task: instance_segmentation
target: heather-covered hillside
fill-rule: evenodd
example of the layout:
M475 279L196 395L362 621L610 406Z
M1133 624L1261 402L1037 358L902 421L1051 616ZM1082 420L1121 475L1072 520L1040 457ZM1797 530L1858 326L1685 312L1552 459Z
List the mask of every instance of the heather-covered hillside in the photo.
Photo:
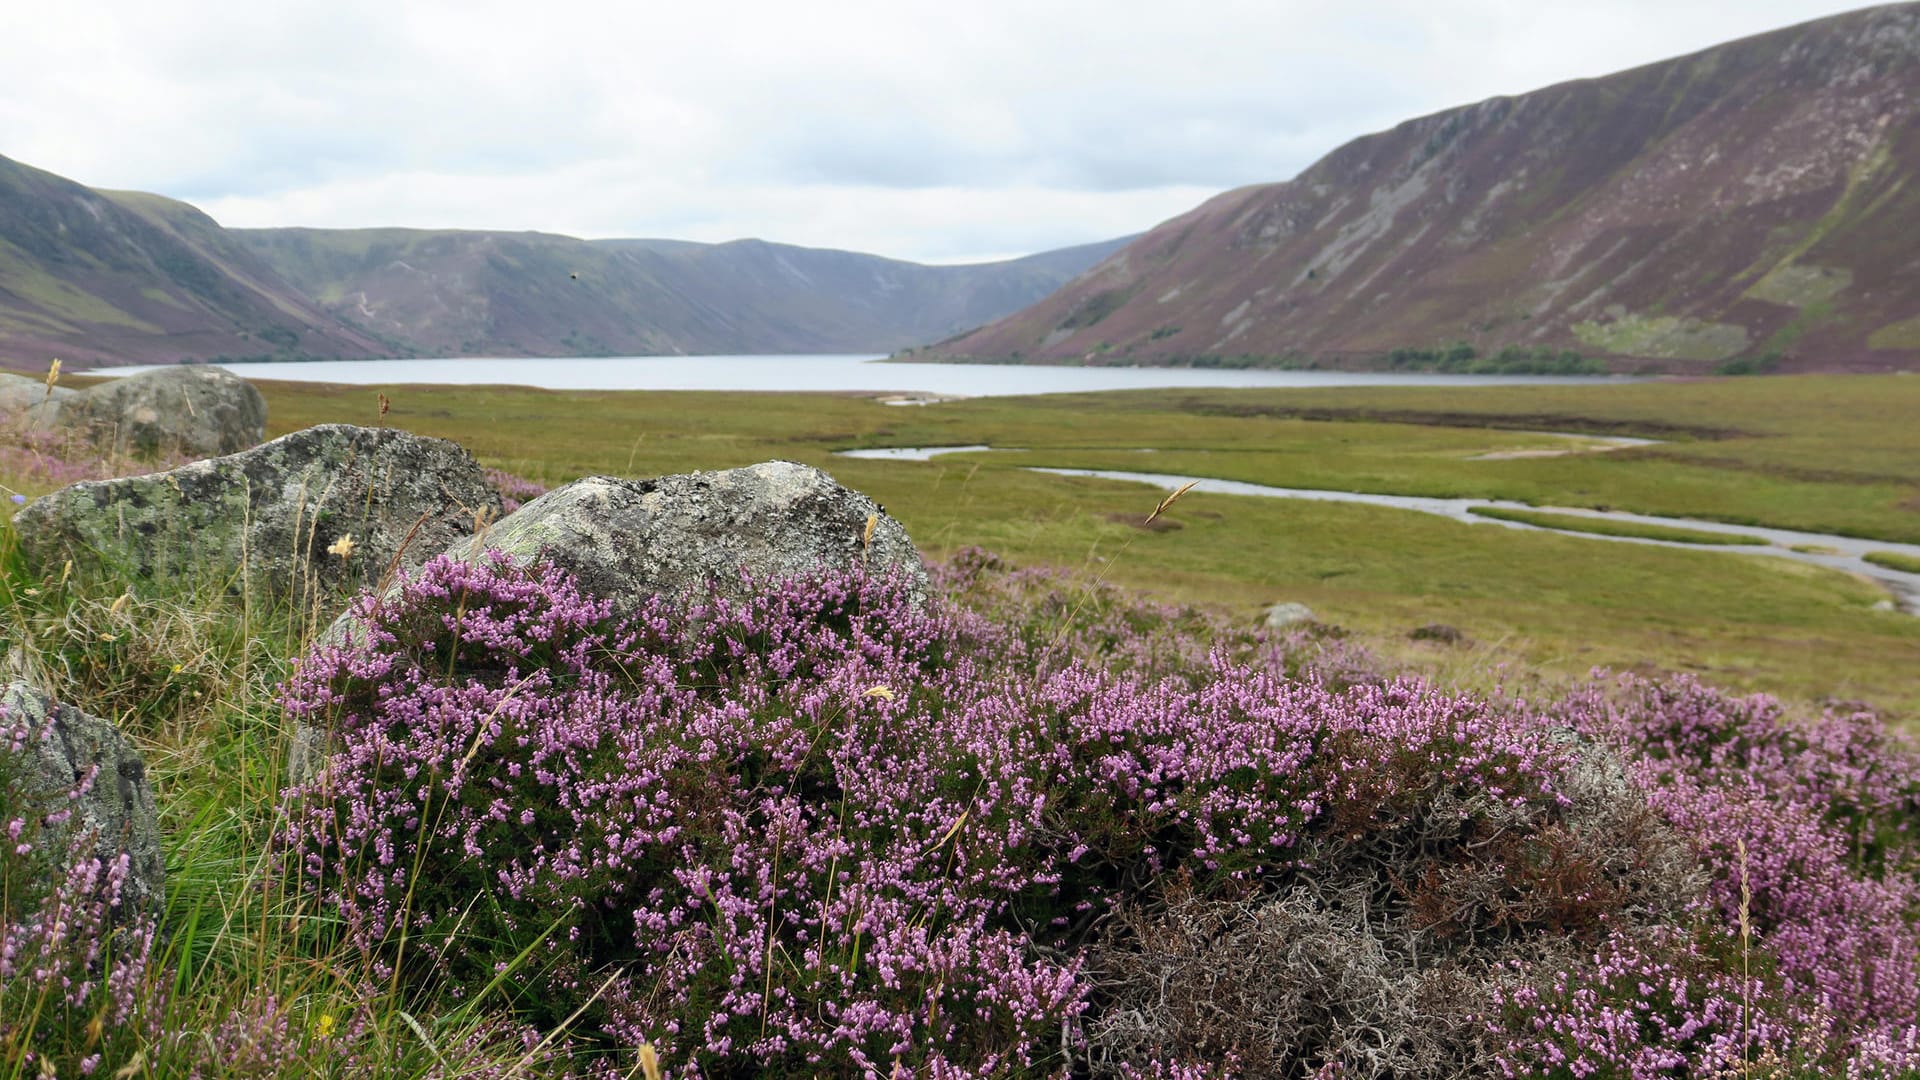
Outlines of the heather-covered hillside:
M939 338L1032 303L1116 248L1119 240L984 265L928 266L871 255L745 240L722 244L640 240L587 241L552 234L448 230L378 229L366 230L236 229L230 234L333 314L406 344L409 355L599 355L695 353L728 354L882 351Z
M1232 190L1156 228L1040 304L932 349L944 357L1055 363L1364 364L1401 349L1396 366L1445 366L1456 342L1478 354L1454 353L1461 368L1510 348L1542 361L1573 351L1619 370L1882 370L1920 367L1920 185L1920 4L1899 4L1860 11L1722 45L1687 57L1441 112L1345 144L1290 181Z
M393 356L535 356L880 352L950 335L1033 303L1119 247L1121 239L980 265L931 266L857 253L746 240L723 244L644 240L591 241L544 233L397 229L226 229L189 204L145 193L99 191L0 157L0 367L42 369L51 356L102 364Z
M209 217L186 204L142 193L98 191L0 156L0 364L43 369L50 356L97 362L163 361L229 355L311 354L353 358L390 354L392 348L361 329L339 321L293 287Z

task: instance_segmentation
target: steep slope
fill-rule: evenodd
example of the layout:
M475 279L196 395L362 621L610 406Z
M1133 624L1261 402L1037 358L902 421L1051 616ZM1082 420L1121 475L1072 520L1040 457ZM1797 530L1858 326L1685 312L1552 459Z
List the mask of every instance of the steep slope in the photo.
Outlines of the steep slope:
M54 175L0 157L0 362L42 368L51 356L83 361L176 360L186 357L316 355L362 358L388 351L375 338L319 309L197 209L156 196L91 190Z
M41 369L50 357L104 364L225 359L356 358L374 356L524 356L885 351L950 335L1033 303L1125 243L1125 239L984 265L928 266L860 254L749 241L715 245L672 240L588 241L551 234L399 229L337 230L290 229L228 230L194 207L156 195L96 190L0 157L0 367Z
M1372 365L1397 348L1404 364L1430 362L1452 343L1467 342L1483 357L1503 348L1577 351L1624 370L1920 368L1920 74L1920 3L1868 9L1730 43L1691 56L1435 114L1347 143L1288 182L1232 190L1153 230L1038 305L935 347L942 357L1040 362Z
M942 337L1033 303L1125 242L1114 241L998 263L956 267L928 266L862 254L746 240L714 245L662 240L582 240L549 234L451 231L266 229L233 231L234 236L337 314L409 343L418 355L537 355L882 351Z

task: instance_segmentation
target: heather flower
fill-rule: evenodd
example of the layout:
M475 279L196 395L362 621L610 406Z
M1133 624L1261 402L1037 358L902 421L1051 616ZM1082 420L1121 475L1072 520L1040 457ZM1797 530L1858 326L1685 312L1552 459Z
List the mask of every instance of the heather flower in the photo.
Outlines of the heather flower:
M37 725L0 708L0 864L0 1045L41 1074L87 1075L96 1069L105 1054L124 1054L127 1048L155 1038L163 991L148 975L159 931L151 915L131 912L122 901L131 869L127 854L104 859L93 854L94 836L75 831L61 851L50 849L71 811L47 811L37 792L26 790L21 765L38 741L57 737L51 724ZM79 798L94 778L82 779L69 798Z
M522 505L546 493L546 486L502 469L490 467L484 470L485 479L502 497L503 513L512 513Z
M550 564L519 565L496 553L478 565L436 559L390 597L358 603L366 634L308 657L285 690L288 711L340 739L324 777L291 794L289 852L373 964L467 995L503 976L529 989L537 1023L553 1023L580 1006L604 1039L708 1070L734 1066L885 1073L896 1065L950 1074L1065 1069L1082 1044L1082 1021L1107 995L1079 958L1111 914L1179 880L1243 895L1288 889L1329 864L1410 843L1452 845L1562 813L1567 800L1554 787L1569 751L1548 729L1481 703L1405 682L1330 688L1185 646L1112 669L1074 659L1035 667L1046 648L960 610L919 611L890 583L834 574L677 614L655 603L623 623Z

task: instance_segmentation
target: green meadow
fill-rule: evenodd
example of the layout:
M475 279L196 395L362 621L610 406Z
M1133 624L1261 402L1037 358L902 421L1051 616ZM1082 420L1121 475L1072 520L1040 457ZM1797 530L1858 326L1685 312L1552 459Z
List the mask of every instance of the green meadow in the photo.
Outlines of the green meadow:
M1621 544L1361 506L1190 493L1149 528L1142 523L1163 493L1141 485L1025 472L1036 465L1187 474L1291 487L1507 499L1543 506L1602 508L1920 543L1920 379L1898 376L1821 376L1557 386L1151 391L968 400L905 408L854 395L546 391L509 387L376 387L265 383L274 435L319 422L383 423L459 441L485 462L551 485L594 473L640 476L736 466L777 456L816 465L880 500L933 556L979 545L1018 563L1048 563L1252 620L1267 603L1297 600L1393 659L1453 680L1577 677L1595 666L1695 672L1720 685L1772 691L1798 701L1863 700L1910 718L1920 703L1920 619L1883 608L1884 593L1868 581L1770 556ZM926 463L839 458L837 449L971 444L1025 451L948 455ZM1410 629L1438 621L1463 631L1463 646L1409 641ZM1594 442L1544 432L1648 437L1657 444L1599 452ZM393 403L380 419L377 393Z

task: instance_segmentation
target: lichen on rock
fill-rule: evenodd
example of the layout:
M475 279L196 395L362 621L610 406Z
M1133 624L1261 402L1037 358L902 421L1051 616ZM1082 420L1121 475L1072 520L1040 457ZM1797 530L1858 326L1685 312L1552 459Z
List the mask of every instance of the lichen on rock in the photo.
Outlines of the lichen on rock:
M388 429L322 424L234 454L148 475L76 484L38 499L17 514L13 522L24 556L42 572L58 572L67 558L79 569L143 581L219 587L333 609L395 568L415 566L500 513L500 501L477 462L455 443Z

